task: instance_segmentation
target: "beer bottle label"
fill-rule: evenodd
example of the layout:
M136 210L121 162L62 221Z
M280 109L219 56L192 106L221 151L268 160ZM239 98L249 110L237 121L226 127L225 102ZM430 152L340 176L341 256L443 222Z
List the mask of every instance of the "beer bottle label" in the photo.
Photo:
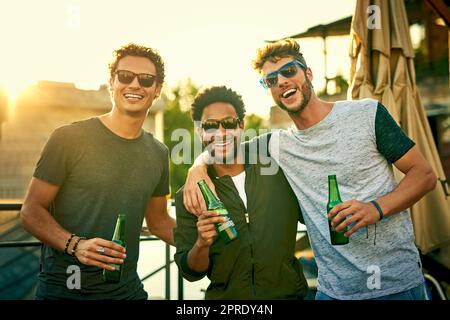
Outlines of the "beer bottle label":
M228 211L224 208L221 208L217 209L212 210L216 212L220 215L227 216L228 216Z
M109 264L110 266L115 268L117 272L119 270L120 270L121 265L117 264Z
M227 221L223 223L221 223L218 227L219 232L220 232L228 228L233 227L235 226L232 220L228 218L227 217Z

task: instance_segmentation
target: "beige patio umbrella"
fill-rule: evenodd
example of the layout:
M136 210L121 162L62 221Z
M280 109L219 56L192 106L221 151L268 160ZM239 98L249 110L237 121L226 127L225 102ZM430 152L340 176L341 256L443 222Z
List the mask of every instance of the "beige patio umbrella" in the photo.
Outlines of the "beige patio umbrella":
M404 2L400 0L358 0L352 22L350 55L351 59L351 67L349 95L351 99L372 98L379 100L389 111L393 117L420 149L424 156L433 168L440 181L445 181L446 179L416 84L413 58L414 54L409 33L409 27ZM445 247L450 244L450 198L447 193L448 185L438 182L436 188L411 208L412 217L416 239L416 244L424 255L435 249ZM396 179L402 178L402 173L395 169ZM368 8L371 4L377 6Z

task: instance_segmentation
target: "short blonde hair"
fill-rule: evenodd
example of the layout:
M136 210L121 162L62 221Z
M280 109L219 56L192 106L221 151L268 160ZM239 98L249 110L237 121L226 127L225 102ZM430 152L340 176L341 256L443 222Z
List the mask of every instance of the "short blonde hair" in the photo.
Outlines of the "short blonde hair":
M261 72L263 66L267 61L276 62L281 58L291 56L302 63L306 69L307 65L306 62L300 50L300 46L293 38L289 38L270 43L263 47L257 50L257 54L253 62L253 68L259 72Z

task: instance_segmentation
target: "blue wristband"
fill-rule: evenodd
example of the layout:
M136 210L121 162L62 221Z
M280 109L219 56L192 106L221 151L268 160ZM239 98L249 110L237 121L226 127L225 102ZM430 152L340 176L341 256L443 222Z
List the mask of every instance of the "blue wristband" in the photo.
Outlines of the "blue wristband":
M381 208L378 203L374 200L370 201L370 203L372 203L376 208L379 214L379 221L383 219L384 216Z

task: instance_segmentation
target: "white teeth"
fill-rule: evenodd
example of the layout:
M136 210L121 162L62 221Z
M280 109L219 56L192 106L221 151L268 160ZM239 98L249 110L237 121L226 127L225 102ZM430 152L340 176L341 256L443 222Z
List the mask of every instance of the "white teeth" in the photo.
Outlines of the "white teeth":
M282 94L283 98L285 98L295 93L296 91L297 90L293 88L291 89L290 89L286 91Z
M230 142L232 141L226 141L222 143L220 143L216 142L215 145L218 146L224 146L232 143Z
M143 99L143 96L135 94L127 93L128 94L124 94L124 97L128 99Z

